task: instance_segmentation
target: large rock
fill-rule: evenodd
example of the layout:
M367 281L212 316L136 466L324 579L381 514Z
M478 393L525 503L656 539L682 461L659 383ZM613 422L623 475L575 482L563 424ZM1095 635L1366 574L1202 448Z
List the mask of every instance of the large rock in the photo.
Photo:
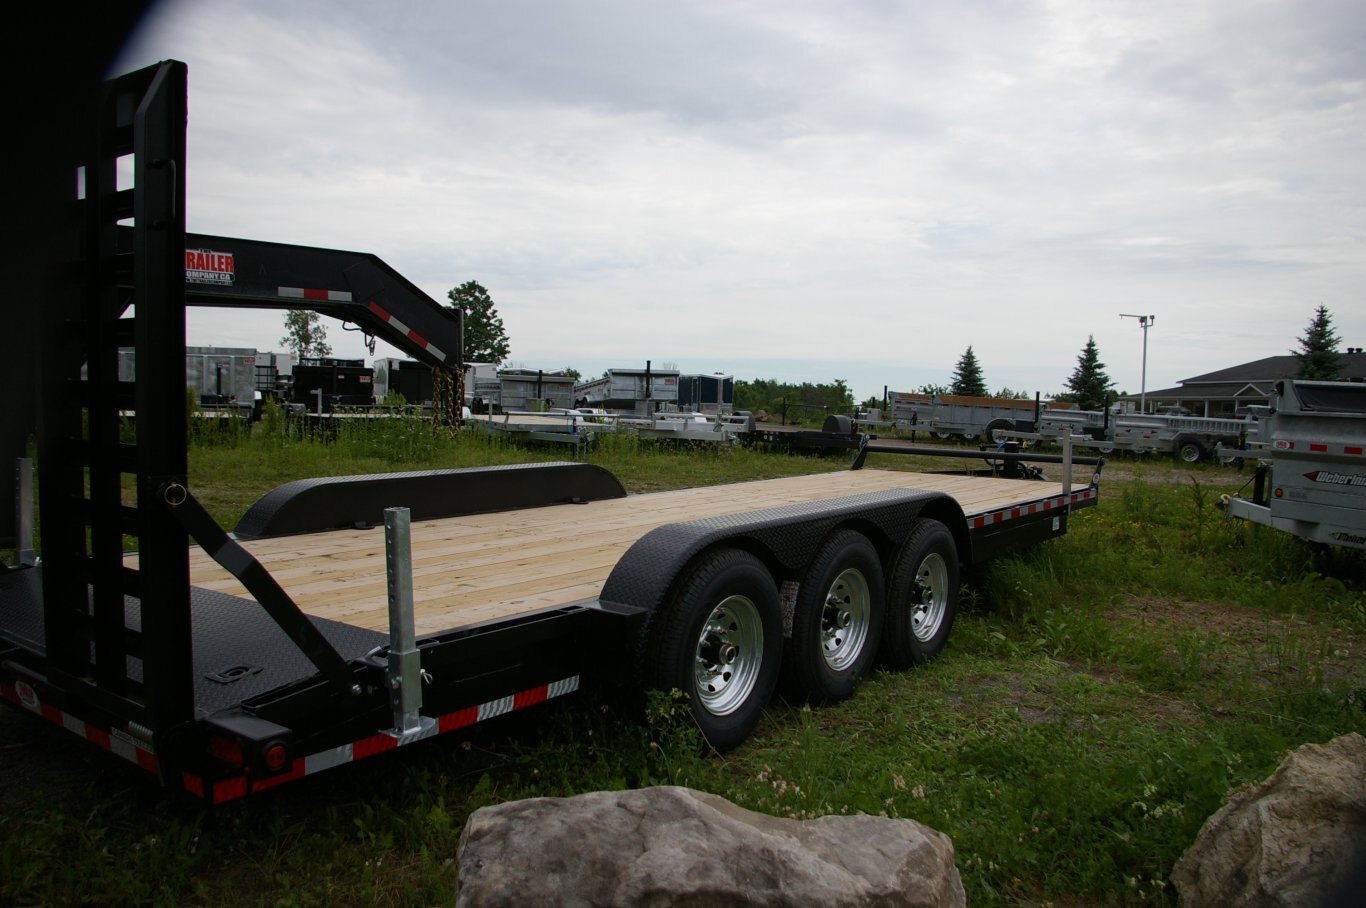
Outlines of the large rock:
M1197 838L1175 866L1172 878L1185 908L1287 906L1297 907L1366 905L1366 738L1353 732L1324 745L1305 745L1290 754L1278 769L1260 785L1234 795L1224 807L1206 821Z
M459 906L737 906L963 906L966 900L948 836L915 822L866 816L834 816L802 821L774 818L737 807L723 798L681 787L662 787L629 791L593 793L565 799L534 798L481 809L472 814L459 840Z

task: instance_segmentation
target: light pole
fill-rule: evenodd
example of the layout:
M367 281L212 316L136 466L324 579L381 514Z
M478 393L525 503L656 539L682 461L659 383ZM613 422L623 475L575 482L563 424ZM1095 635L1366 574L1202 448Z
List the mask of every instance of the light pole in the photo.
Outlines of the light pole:
M1137 318L1143 330L1143 342L1140 401L1140 413L1146 413L1146 361L1148 328L1155 322L1155 315L1141 315L1120 313L1120 318Z

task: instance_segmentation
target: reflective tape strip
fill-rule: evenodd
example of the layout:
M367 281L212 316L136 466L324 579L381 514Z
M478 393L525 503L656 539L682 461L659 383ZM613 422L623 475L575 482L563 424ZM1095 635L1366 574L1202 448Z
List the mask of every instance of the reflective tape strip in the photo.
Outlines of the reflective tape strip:
M1078 505L1096 498L1097 494L1095 489L1089 488L1065 496L1058 496L1040 501L973 517L971 521L972 528L979 529L989 525L997 525L1011 520L1046 512L1069 504Z
M1342 445L1302 441L1298 442L1285 439L1278 439L1272 442L1272 446L1275 450L1284 451L1306 450L1311 453L1361 457L1366 454L1366 447L1359 445Z
M415 342L425 350L444 362L448 359L446 353L431 343L424 337L415 331L374 301L367 302L367 308L378 317L385 321L396 330Z
M245 775L213 783L206 790L203 778L187 773L182 777L182 786L189 793L217 804L309 775L392 750L412 742L472 725L477 722L503 715L577 691L581 682L577 675L565 679L525 690L475 706L442 715L429 729L400 737L384 733L368 736L355 742L294 759L289 769L282 773L251 781L250 786Z
M353 299L351 291L326 290L309 288L277 287L277 295L282 298L337 302L351 302Z
M12 685L0 681L0 694L6 699L89 741L104 750L121 757L155 774L158 767L155 751L151 744L119 728L106 729L92 725L81 718L42 701L33 686L23 681L17 681Z

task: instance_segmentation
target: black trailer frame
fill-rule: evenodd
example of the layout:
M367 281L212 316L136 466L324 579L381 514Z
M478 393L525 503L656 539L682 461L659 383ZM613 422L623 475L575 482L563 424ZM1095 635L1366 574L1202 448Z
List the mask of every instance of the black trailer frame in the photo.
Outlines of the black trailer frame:
M883 491L663 525L642 535L615 564L599 596L515 617L468 625L414 639L401 627L403 570L389 574L393 623L387 634L305 615L242 541L383 522L401 554L405 523L385 506L397 495L420 502L416 517L447 517L625 497L615 477L587 464L559 464L298 481L264 496L229 536L200 507L188 485L183 377L186 304L275 305L290 298L374 328L429 364L458 367L459 323L392 273L377 283L375 257L313 250L303 258L339 268L333 292L347 282L351 299L281 295L280 288L330 290L283 260L247 270L270 277L253 292L245 281L233 291L187 287L185 269L192 263L207 274L284 249L260 243L232 248L232 262L187 257L187 248L222 255L227 247L212 237L188 242L184 227L186 66L171 60L106 83L86 150L83 192L67 201L80 254L44 311L39 438L42 561L0 571L0 696L155 774L163 785L213 805L572 693L586 680L641 681L601 675L610 654L635 653L668 615L676 581L715 551L734 551L762 566L777 584L796 585L819 548L838 531L855 528L889 565L929 519L949 528L958 559L967 564L1065 533L1072 509L1096 504L1097 483L970 519L949 494L909 489ZM191 539L243 584L256 601L190 586ZM138 374L131 384L117 381L117 351L134 347ZM117 159L133 154L136 188L117 190ZM138 413L133 442L121 440L119 414L130 408ZM136 502L123 501L123 476L132 475ZM125 557L125 535L137 540L136 564ZM404 691L419 691L420 710L403 699Z

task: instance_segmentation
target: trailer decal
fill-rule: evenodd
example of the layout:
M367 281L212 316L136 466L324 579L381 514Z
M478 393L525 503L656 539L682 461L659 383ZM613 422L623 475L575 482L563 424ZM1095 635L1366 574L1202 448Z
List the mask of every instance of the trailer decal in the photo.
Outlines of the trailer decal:
M0 683L0 696L7 700L28 710L106 750L121 757L150 772L157 773L158 763L155 751L148 743L120 729L104 730L41 700L32 686L19 680L12 686L7 683Z
M230 252L219 252L207 249L185 249L185 261L186 281L191 282L229 286L234 283L235 271L234 255Z
M1366 475L1333 472L1324 470L1315 470L1303 475L1312 482L1335 485L1344 485L1358 487L1366 487Z
M1077 505L1097 499L1097 491L1094 487L1069 494L1047 499L1028 505L976 516L972 520L972 528L979 529L988 525L1000 524L1010 520L1063 508L1068 505Z
M445 352L434 346L425 338L410 328L404 323L375 302L371 301L367 303L367 308L378 317L386 321L397 330L420 345L424 349L444 361L448 359Z
M188 772L182 774L182 785L186 791L215 805L322 771L394 750L401 746L461 728L537 704L579 690L579 676L572 677L542 685L482 704L442 715L426 729L401 736L383 732L344 745L294 759L288 769L278 774L249 781L245 775L214 782L206 789L204 779Z

